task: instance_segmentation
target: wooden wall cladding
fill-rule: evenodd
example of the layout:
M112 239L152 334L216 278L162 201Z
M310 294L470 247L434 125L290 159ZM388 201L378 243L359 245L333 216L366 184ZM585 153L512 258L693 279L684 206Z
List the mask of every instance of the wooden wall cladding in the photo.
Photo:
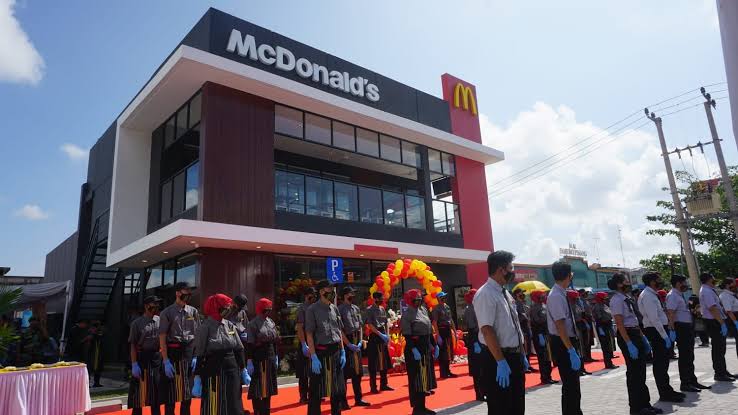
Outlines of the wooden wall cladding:
M232 298L239 294L245 294L249 299L249 311L253 313L253 307L258 299L263 297L274 299L275 275L273 254L247 251L203 248L199 252L201 253L200 262L199 288L202 304L208 296L217 293L223 293Z

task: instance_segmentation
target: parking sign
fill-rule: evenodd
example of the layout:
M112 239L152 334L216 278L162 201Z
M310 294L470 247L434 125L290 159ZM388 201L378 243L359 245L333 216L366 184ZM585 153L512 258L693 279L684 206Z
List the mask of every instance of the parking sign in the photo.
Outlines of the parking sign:
M343 260L340 258L327 257L326 262L326 273L328 281L333 284L339 283L343 283L344 279L343 274Z

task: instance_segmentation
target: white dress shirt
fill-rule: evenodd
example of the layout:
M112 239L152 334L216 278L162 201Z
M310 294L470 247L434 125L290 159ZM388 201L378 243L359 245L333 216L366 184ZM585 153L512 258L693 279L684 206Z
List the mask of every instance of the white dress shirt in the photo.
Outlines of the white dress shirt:
M656 329L661 337L665 340L668 336L664 328L668 323L668 318L665 313L657 293L650 287L646 287L639 296L638 301L638 306L643 318L642 322L644 327L652 327Z
M501 348L515 348L523 346L521 340L523 337L513 299L498 283L490 277L485 284L477 291L473 299L473 305L479 328L479 342L487 347L482 331L483 326L490 326L494 332Z
M735 294L728 290L723 290L719 296L719 298L723 306L726 311L737 312L738 310L738 298L736 298Z

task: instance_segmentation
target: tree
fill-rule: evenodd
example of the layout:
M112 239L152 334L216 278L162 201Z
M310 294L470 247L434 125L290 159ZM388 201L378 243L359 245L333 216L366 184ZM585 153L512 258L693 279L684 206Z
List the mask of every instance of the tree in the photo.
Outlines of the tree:
M13 310L15 305L21 296L21 289L10 290L0 285L0 315L5 315ZM9 345L14 341L17 340L17 335L12 325L4 325L0 324L0 361L5 360Z

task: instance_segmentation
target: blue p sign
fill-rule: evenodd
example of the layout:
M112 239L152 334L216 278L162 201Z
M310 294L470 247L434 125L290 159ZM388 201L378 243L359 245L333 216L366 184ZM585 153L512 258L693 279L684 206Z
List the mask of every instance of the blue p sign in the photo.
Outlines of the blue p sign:
M343 260L340 258L336 258L328 257L326 260L326 273L328 281L333 284L338 283L343 283L344 280L343 275Z

